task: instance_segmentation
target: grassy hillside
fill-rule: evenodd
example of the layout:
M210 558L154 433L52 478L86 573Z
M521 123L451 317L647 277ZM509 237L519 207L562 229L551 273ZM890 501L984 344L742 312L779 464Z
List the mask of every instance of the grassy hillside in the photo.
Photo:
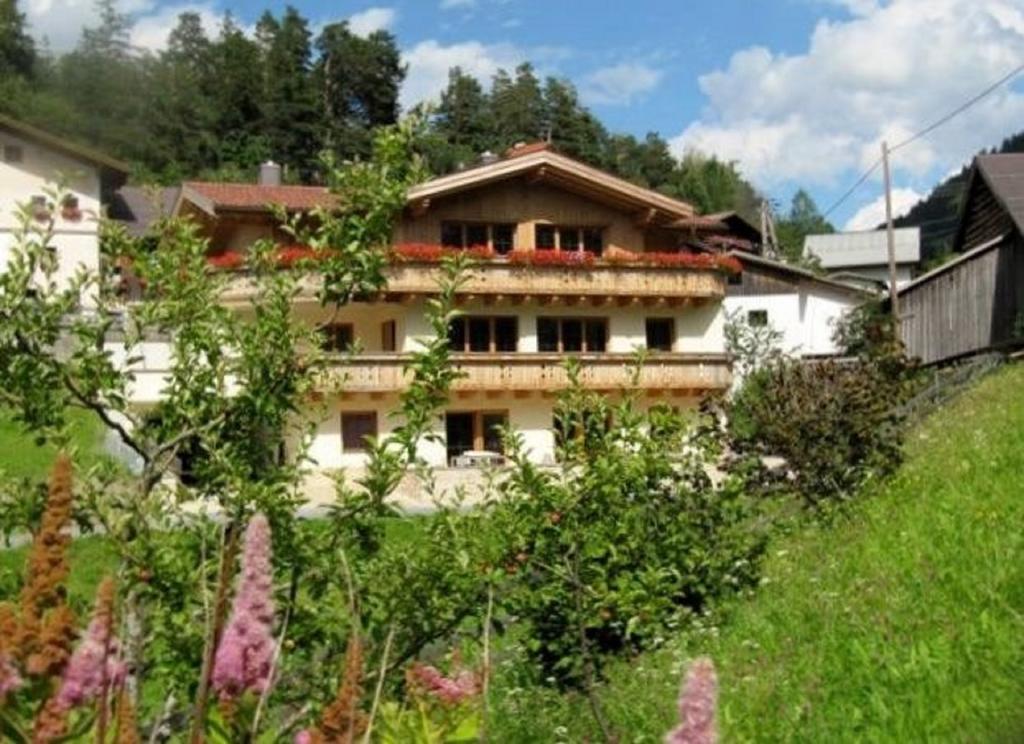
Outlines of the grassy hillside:
M911 434L906 463L893 480L869 495L855 516L830 527L811 528L778 543L767 566L765 585L753 597L728 608L728 621L612 670L601 699L624 741L658 741L672 723L678 679L689 657L709 653L718 665L721 685L720 715L724 741L1018 741L1024 738L1024 365L996 372ZM597 740L582 700L519 691L498 715L503 741Z
M10 476L19 477L45 478L53 462L56 452L55 447L41 446L4 412L0 412L0 470ZM102 446L104 430L101 424L93 414L82 411L72 411L70 415L72 440L80 455L76 462L89 466L102 456Z

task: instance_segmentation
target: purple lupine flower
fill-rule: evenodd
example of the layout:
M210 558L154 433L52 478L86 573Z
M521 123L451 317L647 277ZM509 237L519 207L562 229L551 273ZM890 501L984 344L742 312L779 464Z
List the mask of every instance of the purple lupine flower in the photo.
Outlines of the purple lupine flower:
M271 539L270 525L265 516L257 514L251 518L246 531L240 577L229 620L223 632L216 655L212 679L213 686L222 698L234 698L247 691L262 693L269 685L274 648L272 633L274 610L272 594Z
M119 684L124 674L124 666L118 658L118 643L113 627L114 582L107 578L98 589L95 610L83 640L74 651L65 669L57 700L59 706L68 709L91 702L103 692L104 687L110 688Z
M718 737L715 718L716 714L717 679L713 662L710 658L702 657L697 659L691 664L680 692L678 703L680 724L665 737L665 744L716 744Z
M9 693L20 688L24 682L18 670L9 656L5 653L0 653L0 702Z

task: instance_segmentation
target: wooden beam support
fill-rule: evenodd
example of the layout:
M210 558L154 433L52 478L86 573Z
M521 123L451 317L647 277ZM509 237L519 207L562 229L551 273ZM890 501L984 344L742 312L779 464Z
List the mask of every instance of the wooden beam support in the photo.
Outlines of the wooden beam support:
M639 227L649 227L654 221L657 215L657 210L654 208L650 208L641 211L636 214L634 218L635 224Z
M413 202L410 208L410 212L414 218L420 218L426 215L429 210L431 202L429 198L423 198Z
M546 179L548 175L548 168L541 166L530 173L526 176L526 180L529 185L537 185Z

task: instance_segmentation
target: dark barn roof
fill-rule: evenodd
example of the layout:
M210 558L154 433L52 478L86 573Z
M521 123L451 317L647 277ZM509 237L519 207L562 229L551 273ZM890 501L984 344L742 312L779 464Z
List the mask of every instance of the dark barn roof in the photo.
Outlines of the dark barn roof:
M983 155L976 157L968 181L965 198L961 208L960 220L954 244L954 251L961 252L975 246L965 244L970 223L979 216L972 212L972 200L978 197L979 187L986 188L995 202L1012 222L1020 233L1024 236L1024 153Z

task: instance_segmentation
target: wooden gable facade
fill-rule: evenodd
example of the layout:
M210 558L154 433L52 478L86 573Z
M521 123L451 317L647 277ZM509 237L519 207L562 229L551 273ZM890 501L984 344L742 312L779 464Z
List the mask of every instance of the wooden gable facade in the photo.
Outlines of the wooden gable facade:
M1024 155L987 155L976 158L969 180L954 244L957 258L917 278L899 291L901 337L910 354L925 364L945 363L976 354L1013 348L1024 344Z

